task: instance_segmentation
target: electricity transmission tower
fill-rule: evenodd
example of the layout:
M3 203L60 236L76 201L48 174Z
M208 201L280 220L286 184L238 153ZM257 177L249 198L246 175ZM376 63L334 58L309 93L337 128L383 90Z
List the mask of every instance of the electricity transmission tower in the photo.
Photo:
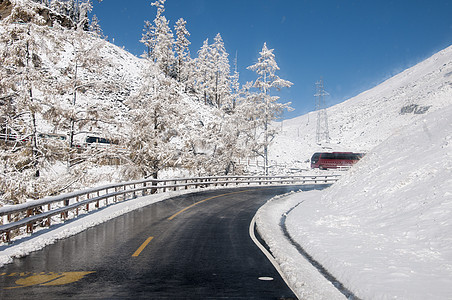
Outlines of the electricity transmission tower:
M329 95L324 89L323 78L316 82L316 94L314 95L316 98L317 123L316 136L316 140L317 144L328 143L330 140L328 126L328 120L325 101L325 96Z

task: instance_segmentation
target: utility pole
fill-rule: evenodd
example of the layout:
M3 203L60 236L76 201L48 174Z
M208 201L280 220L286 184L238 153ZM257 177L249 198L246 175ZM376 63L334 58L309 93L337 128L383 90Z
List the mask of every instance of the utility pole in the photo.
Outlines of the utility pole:
M316 98L317 123L316 136L316 140L317 144L321 145L323 143L329 143L330 139L328 125L328 120L325 101L325 96L330 96L324 89L323 77L320 80L316 82L316 94L314 95Z

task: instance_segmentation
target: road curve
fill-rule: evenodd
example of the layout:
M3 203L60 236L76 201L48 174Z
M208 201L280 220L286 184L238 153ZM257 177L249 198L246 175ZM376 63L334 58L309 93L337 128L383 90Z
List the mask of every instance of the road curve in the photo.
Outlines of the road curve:
M242 299L295 299L294 295L265 256L250 239L248 231L250 222L258 208L273 196L302 188L310 190L314 187L288 187L245 188L208 191L180 196L151 205L116 218L52 245L0 268L0 299L59 299L72 297L78 299L219 299L223 298Z

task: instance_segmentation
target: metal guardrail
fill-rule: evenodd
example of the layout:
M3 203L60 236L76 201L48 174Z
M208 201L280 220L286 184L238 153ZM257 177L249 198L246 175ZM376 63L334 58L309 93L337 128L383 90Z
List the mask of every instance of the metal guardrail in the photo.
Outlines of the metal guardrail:
M51 217L58 215L64 220L70 217L68 212L75 211L73 218L77 217L80 209L84 209L87 213L94 203L94 208L100 208L100 201L105 201L105 206L121 201L133 199L139 196L143 196L150 194L165 192L169 190L200 188L211 186L226 186L253 185L257 186L270 185L325 184L331 184L337 181L340 175L301 175L299 176L226 176L171 179L162 180L152 179L140 180L114 184L84 190L52 197L48 197L38 200L34 200L21 204L0 207L0 234L4 242L10 242L12 231L25 227L27 228L27 233L32 233L35 226L41 226L43 227L51 225Z

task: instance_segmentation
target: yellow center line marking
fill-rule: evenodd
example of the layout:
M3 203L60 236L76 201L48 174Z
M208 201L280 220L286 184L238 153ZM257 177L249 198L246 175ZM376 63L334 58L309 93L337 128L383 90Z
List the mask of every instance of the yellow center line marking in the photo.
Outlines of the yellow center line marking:
M149 237L135 252L132 256L132 257L136 257L140 255L140 254L153 238L154 237Z
M173 220L175 217L189 209L197 205L212 199L218 198L224 196L241 193L246 192L249 190L245 190L243 191L233 192L219 195L204 199L193 204L179 211L168 218L168 220Z

